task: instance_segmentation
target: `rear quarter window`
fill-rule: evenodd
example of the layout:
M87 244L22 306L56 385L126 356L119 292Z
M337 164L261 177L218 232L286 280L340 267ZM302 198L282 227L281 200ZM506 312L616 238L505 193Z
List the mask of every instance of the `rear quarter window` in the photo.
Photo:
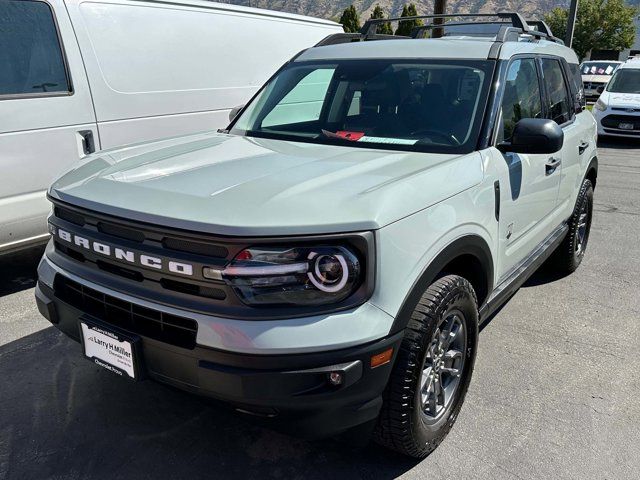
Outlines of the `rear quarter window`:
M580 68L579 64L574 64L568 63L572 90L577 100L582 107L586 106L586 101L584 93L584 90Z

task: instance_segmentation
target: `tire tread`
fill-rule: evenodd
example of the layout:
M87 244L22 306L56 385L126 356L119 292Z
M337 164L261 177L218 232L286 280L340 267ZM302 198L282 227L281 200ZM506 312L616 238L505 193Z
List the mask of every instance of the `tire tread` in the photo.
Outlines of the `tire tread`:
M411 411L414 394L414 377L421 364L422 345L431 325L438 321L438 316L457 295L467 294L472 298L477 312L477 299L474 289L466 279L455 275L447 275L437 280L423 293L410 317L389 383L383 394L383 406L374 433L374 439L382 445L403 454L418 458L424 458L438 446L450 429L453 422L448 422L438 439L425 445L417 444L413 430ZM457 409L462 405L461 400Z

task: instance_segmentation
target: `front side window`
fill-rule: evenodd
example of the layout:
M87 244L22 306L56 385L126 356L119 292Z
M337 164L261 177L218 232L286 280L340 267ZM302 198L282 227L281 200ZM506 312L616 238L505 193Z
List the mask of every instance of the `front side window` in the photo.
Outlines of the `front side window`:
M501 106L501 121L498 132L498 143L510 140L515 124L523 118L543 118L540 86L536 69L535 60L531 58L514 60L508 67Z
M557 59L543 58L541 62L544 82L547 90L548 110L549 118L553 120L560 125L564 124L572 119L572 105L560 63Z
M640 94L640 68L638 69L623 69L617 70L606 88L607 91L615 93Z
M472 151L476 145L494 62L487 61L469 61L436 60L422 61L372 60L341 60L329 62L313 63L300 62L291 64L272 79L232 126L231 133L250 136L329 144L345 144L362 147L453 153Z
M36 1L25 1L3 0L0 5L0 95L38 94L44 92L68 92L70 89L61 48L52 12L47 3Z

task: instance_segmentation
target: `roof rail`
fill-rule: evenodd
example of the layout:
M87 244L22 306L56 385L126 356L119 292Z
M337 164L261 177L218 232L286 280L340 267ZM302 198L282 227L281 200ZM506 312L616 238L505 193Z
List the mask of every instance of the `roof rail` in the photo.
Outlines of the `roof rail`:
M384 18L368 19L360 30L361 34L366 37L372 36L377 34L377 25L395 21L404 21L424 19L436 19L459 18L488 18L495 17L511 21L511 26L522 29L524 31L528 30L528 24L519 13L513 12L499 12L495 13L461 14L438 14L403 17ZM435 26L443 26L441 24Z
M339 44L345 43L358 42L365 40L362 35L358 33L336 33L328 36L316 44L315 47ZM368 40L393 40L406 39L410 37L391 35L375 35L375 38L371 38Z

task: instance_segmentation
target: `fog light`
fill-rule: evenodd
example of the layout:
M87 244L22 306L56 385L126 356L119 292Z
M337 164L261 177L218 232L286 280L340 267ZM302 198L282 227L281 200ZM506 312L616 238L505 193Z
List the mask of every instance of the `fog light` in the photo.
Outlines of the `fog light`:
M335 386L341 385L343 382L343 373L338 371L333 371L335 372L330 372L328 375L328 379L331 384Z

